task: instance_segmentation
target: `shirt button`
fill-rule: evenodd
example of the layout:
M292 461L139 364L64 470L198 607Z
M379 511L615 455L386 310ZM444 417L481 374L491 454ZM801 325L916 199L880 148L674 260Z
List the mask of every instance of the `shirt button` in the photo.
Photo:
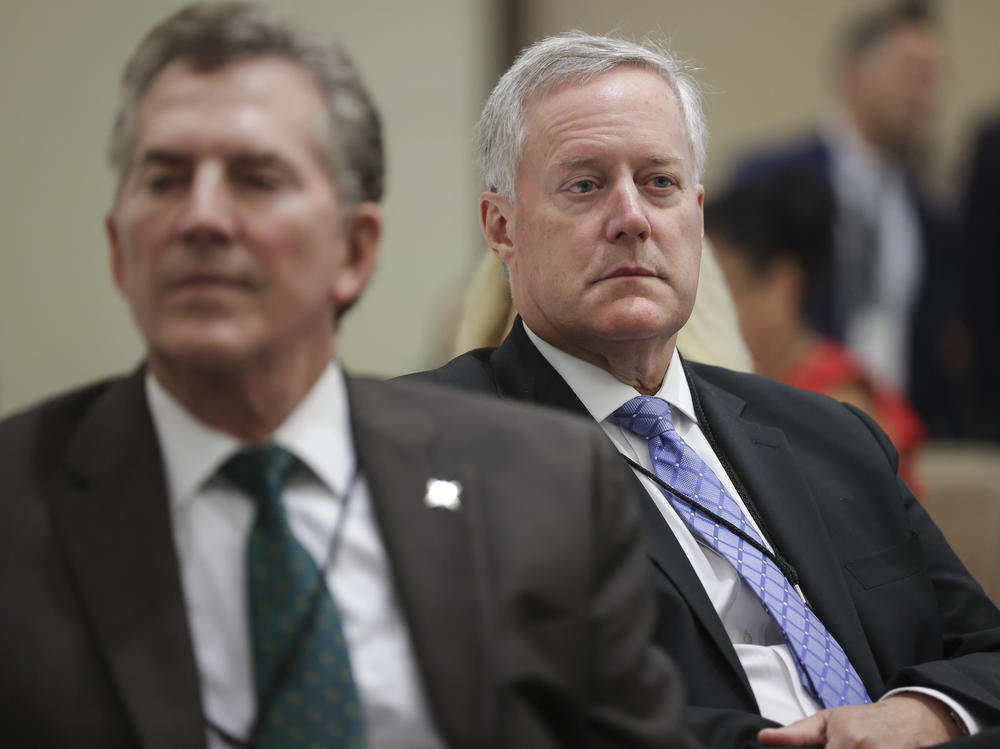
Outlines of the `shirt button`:
M743 644L752 644L753 640L752 636L748 632L744 632L741 639Z

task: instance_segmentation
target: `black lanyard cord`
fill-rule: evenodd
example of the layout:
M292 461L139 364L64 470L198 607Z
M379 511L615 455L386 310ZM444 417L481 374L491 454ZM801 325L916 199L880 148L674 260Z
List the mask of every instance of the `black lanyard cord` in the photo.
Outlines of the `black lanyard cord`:
M794 587L798 585L799 581L797 573L793 566L783 557L774 553L734 524L705 507L700 503L668 484L655 474L627 456L622 456L632 468L638 471L658 485L663 491L668 492L685 504L727 529L743 541L749 544L773 562L785 576L790 584Z
M332 534L325 558L322 564L317 566L317 573L311 589L307 611L301 619L292 642L283 655L271 679L264 689L258 702L249 739L242 740L227 731L206 717L206 726L214 732L227 744L238 749L254 749L258 742L263 722L280 687L287 677L296 656L303 646L306 634L315 619L326 586L325 577L333 565L343 537L348 511L360 473L356 464L353 473L343 496L335 496L343 505Z

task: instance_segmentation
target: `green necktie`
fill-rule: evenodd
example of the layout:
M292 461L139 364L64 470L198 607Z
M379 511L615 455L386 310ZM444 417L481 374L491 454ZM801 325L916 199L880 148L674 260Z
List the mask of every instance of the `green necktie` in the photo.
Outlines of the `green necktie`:
M364 725L338 610L313 559L294 537L287 523L280 495L287 481L302 464L293 454L274 444L243 449L224 464L220 472L255 499L258 508L247 546L247 567L258 715L251 742L258 749L334 748L341 749L362 749L364 745Z

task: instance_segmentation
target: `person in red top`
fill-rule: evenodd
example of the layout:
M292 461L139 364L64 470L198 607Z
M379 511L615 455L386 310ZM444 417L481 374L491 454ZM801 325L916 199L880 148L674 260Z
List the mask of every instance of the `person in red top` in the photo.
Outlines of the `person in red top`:
M925 426L899 389L870 375L844 345L815 333L806 319L802 303L816 274L832 262L831 213L835 206L828 186L805 172L790 170L756 179L752 184L740 183L706 206L706 231L711 236L736 304L742 333L759 374L856 405L869 413L889 436L900 455L899 473L919 497L920 483L914 458L925 436Z

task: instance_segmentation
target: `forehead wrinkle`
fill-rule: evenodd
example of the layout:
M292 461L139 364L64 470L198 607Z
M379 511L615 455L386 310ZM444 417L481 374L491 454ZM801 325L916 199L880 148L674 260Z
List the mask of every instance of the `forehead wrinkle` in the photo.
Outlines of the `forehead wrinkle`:
M601 163L607 160L604 156L571 156L560 159L556 162L556 166L567 169L593 168L601 165ZM683 161L682 157L663 154L651 154L640 158L642 166L659 166L670 167L682 165Z
M324 110L320 91L308 74L292 64L278 58L262 57L232 63L216 70L199 71L180 60L168 65L154 80L139 103L139 133L154 143L162 130L205 141L244 142L253 151L256 147L257 138L273 124L293 123L296 131L314 137L319 134L314 126L323 122ZM219 117L228 127L219 139L204 122ZM206 90L211 90L211 98L206 97ZM302 95L306 90L316 96Z
M545 97L534 96L527 102L524 115L524 144L517 170L518 185L528 169L555 170L560 173L575 168L592 168L625 157L629 163L649 167L667 167L685 172L694 170L693 153L677 95L670 86L657 75L643 70L620 70L616 69L582 84L559 86L547 92Z

